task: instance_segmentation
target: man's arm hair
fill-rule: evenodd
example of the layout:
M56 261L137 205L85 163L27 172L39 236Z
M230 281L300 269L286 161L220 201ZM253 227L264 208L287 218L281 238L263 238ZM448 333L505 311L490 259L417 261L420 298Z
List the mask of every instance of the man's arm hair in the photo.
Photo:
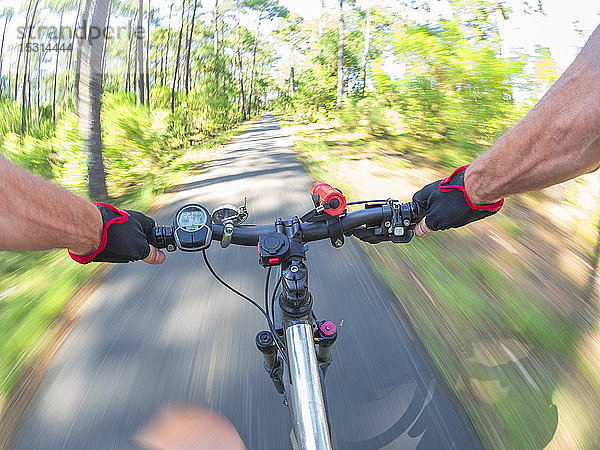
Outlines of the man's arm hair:
M466 171L464 179L467 192L472 201L477 204L492 203L508 195L541 189L598 169L600 165L600 26L598 26L574 61L530 112L517 125L501 138L485 153L473 161Z
M66 248L77 254L86 255L98 248L101 239L103 223L101 213L94 204L39 177L12 163L0 155L0 250L29 251L56 248Z

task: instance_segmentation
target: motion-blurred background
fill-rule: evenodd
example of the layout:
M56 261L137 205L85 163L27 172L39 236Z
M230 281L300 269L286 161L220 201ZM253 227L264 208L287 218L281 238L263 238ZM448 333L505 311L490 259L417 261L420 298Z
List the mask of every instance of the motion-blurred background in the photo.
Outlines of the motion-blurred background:
M185 174L204 169L216 148L265 111L272 111L294 139L297 154L310 176L340 185L353 199L393 197L408 201L414 191L476 157L529 111L569 64L600 21L600 5L590 1L528 0L298 1L286 0L28 0L0 3L0 152L16 163L85 197L146 211ZM591 174L544 191L511 198L500 215L458 231L441 233L405 246L382 245L365 249L373 265L400 299L410 321L451 390L457 395L485 446L492 448L600 448L600 339L597 271L600 254L599 174ZM100 273L98 267L81 267L70 262L61 250L31 254L0 252L0 412L5 434L19 415L15 408L74 315L73 295Z

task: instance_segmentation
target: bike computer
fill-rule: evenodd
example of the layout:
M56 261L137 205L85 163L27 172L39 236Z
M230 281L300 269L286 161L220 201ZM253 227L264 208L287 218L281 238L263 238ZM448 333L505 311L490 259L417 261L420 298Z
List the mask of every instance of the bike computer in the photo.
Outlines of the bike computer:
M202 206L197 204L188 204L179 209L174 220L174 236L178 248L184 251L197 251L205 249L209 247L212 239L212 223L208 210Z

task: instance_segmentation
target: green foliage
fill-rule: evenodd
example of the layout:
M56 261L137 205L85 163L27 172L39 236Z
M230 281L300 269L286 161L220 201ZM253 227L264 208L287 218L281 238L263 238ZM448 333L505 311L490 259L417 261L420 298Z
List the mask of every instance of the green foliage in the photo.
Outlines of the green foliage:
M169 146L166 140L166 133L168 125L169 113L163 110L155 110L151 113L147 108L135 106L108 95L105 99L102 122L104 132L103 149L109 191L116 192L126 187L141 186L145 183L156 178L160 173L178 153Z
M36 138L32 136L28 136L22 137L14 133L10 132L5 137L3 144L3 154L17 164L33 172L46 178L52 178L53 172L51 164L51 158L52 148L49 141Z
M279 4L278 0L243 0L242 5L247 8L253 10L258 11L260 15L263 19L271 20L276 17L287 17L289 14L289 10L283 6Z
M288 94L283 96L274 106L281 105L285 107L289 107L292 112L303 120L313 121L317 117L319 112L326 114L334 109L336 101L336 79L324 66L318 65L302 71L296 79L297 90L295 95L292 99Z
M407 26L394 34L393 41L395 51L406 63L406 74L400 82L395 84L397 90L398 106L411 132L434 140L444 139L455 144L465 158L472 158L479 151L478 142L488 142L504 130L514 118L514 102L512 98L511 78L522 73L523 64L499 58L494 49L483 42L468 40L463 27L457 21L441 21L437 27Z
M372 86L363 93L364 63L364 30L354 22L347 24L344 52L344 72L346 99L341 110L336 111L337 61L337 29L324 30L312 54L311 63L296 76L297 86L295 97L280 94L271 106L301 121L314 121L315 111L326 117L337 113L342 128L349 130L364 128L371 136L407 135L435 149L425 155L437 163L450 166L466 162L476 156L521 116L525 110L512 99L515 80L523 76L524 63L499 57L496 29L484 19L491 10L487 2L469 2L470 16L423 26L408 22L391 23L375 13L371 34L373 39L368 54L368 79ZM552 60L541 49L536 57L540 80L551 79L553 72ZM403 69L391 74L387 65L393 59Z
M151 111L143 107L137 107L132 94L122 93L104 95L102 117L103 139L103 154L109 192L113 196L122 194L129 190L139 189L145 184L161 189L162 185L160 180L166 167L189 148L184 137L190 128L186 114L171 115L167 109L155 109ZM78 193L85 194L87 186L86 148L79 135L79 121L75 113L66 113L48 131L43 127L38 127L36 135L20 135L14 130L21 127L18 121L20 111L17 107L11 109L12 103L0 103L8 112L2 115L3 123L2 153L17 164L47 179L53 180Z
M53 178L65 187L82 195L85 195L87 188L87 171L85 147L79 136L79 121L77 117L74 113L68 113L58 122L54 135L51 140L52 148L54 152L54 174Z
M359 128L364 128L371 136L378 137L383 137L388 135L389 122L387 116L387 110L385 104L382 100L370 96L357 100L351 99L344 103L339 115L342 126L346 129L351 130L355 130Z
M16 133L20 131L21 123L21 110L17 102L8 100L3 98L0 102L0 143L8 132Z

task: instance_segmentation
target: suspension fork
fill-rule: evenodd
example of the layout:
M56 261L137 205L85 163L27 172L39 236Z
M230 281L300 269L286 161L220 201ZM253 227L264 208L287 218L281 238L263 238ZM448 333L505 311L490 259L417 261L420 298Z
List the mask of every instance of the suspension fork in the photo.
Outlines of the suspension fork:
M331 449L331 442L316 353L313 327L312 310L313 299L308 289L308 270L304 263L303 258L296 258L292 257L282 265L281 279L282 291L279 299L279 303L286 343L289 366L289 386L290 410L295 438L301 449Z
M300 321L293 323L289 323L285 330L288 358L289 362L290 388L289 396L290 400L290 413L292 421L294 436L301 449L331 449L331 443L329 429L315 351L314 346L312 326L305 322Z
M308 289L308 269L304 263L305 257L305 248L295 234L289 237L293 251L280 263L281 292L278 299L283 335L286 347L288 366L288 381L289 387L286 393L289 400L288 405L293 425L292 442L303 449L332 449L330 431L319 371L319 365L324 375L330 362L331 346L335 340L335 325L330 322L319 323L317 329L313 329L312 306L312 296ZM272 340L273 336L268 332L261 332L257 337L257 345L265 358L265 367L269 373L277 389L281 393L281 372L283 364L277 356L277 348ZM318 349L315 348L315 339L318 343ZM279 232L285 231L282 226Z

